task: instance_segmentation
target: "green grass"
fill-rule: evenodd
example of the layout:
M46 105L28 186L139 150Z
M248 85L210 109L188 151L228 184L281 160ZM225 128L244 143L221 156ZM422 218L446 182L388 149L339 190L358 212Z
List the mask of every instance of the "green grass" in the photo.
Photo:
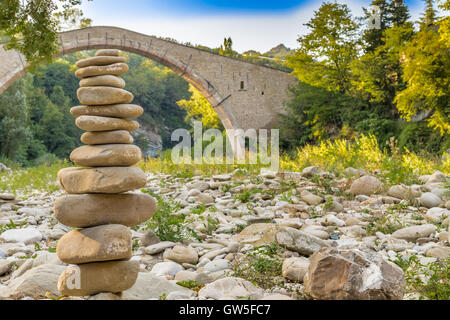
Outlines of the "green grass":
M435 262L425 265L420 263L419 259L416 255L412 255L408 258L397 255L396 259L390 260L397 264L405 272L406 288L407 293L415 293L419 295L419 299L436 300L450 300L450 258L444 259L439 259Z
M57 172L63 168L71 166L68 161L58 161L49 165L41 165L36 167L32 167L19 169L14 169L10 171L0 172L0 192L10 192L16 194L19 192L31 192L32 190L45 191L50 193L59 190L59 186L57 182Z

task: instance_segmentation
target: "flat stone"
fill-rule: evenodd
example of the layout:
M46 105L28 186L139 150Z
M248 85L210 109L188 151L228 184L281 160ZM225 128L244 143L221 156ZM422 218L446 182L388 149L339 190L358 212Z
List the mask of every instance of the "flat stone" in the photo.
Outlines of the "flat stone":
M80 60L75 63L78 68L82 68L92 66L101 66L110 65L116 63L121 63L126 62L127 59L125 57L117 56L94 56L96 57L92 57Z
M275 234L279 228L277 225L270 223L257 223L251 225L247 227L243 230L237 235L233 236L231 241L240 243L245 244L251 244L255 246L260 246L273 243L275 240Z
M301 193L301 199L310 205L317 205L324 201L324 199L323 198L312 193L306 190L303 190Z
M54 205L55 218L61 223L65 225L78 228L89 227L107 224L121 224L129 227L134 226L146 221L152 217L156 210L156 203L154 198L146 194L124 193L126 194L97 194L75 195L68 195L57 198Z
M136 121L130 120L98 116L81 116L76 119L76 124L80 129L88 131L108 131L121 130L132 131L138 129L140 125Z
M134 97L132 93L120 88L109 87L103 86L98 86L94 87L82 87L77 90L77 96L79 100L82 104L89 105L100 105L123 104L127 104L133 101Z
M85 115L90 116L97 116L117 118L136 118L142 115L144 111L142 107L134 104L114 104L116 105L92 106L77 106L70 109L71 114L76 117Z
M79 82L79 86L82 87L105 86L108 87L124 88L126 84L124 80L121 78L117 76L111 75L103 75L99 76L96 76L83 79Z
M75 76L79 78L85 78L94 76L105 75L112 75L119 76L125 73L129 70L127 64L123 63L114 63L114 64L103 66L92 66L81 68L75 71Z
M428 256L435 257L441 259L445 259L450 258L450 249L449 247L437 246L438 247L434 247L427 250L425 254Z
M42 240L42 236L41 232L34 228L30 227L26 228L18 229L10 229L5 231L1 234L0 235L0 239L2 239L6 242L20 242L26 244L31 244L36 242Z
M120 51L117 49L103 49L96 51L95 56L118 56Z
M161 241L161 242L151 245L147 246L144 250L144 252L150 255L158 254L159 253L165 250L165 249L174 247L176 245L174 242L166 241Z
M169 275L167 276L175 277L178 272L184 270L184 269L180 264L170 261L166 262L161 262L154 265L151 271L151 273L156 274L154 275L164 276Z
M81 137L81 142L88 145L111 144L131 144L135 141L132 136L128 131L124 130L114 130L116 131L111 131L89 132L85 132Z
M183 292L190 295L190 294L194 293L193 291L181 286L177 285L175 281L170 281L164 278L154 274L150 272L140 272L135 284L129 289L121 293L121 298L124 300L141 300L158 299L163 295L169 296L168 295L173 292Z
M424 224L426 225L421 225L403 228L396 231L392 234L392 237L399 239L403 239L409 241L414 241L418 239L418 238L422 238L427 237L434 233L437 229L438 228L434 225L430 224Z
M92 167L107 167L132 166L141 160L142 152L138 146L129 144L108 144L104 145L92 145L79 147L72 151L69 159L77 165Z
M2 193L4 194L0 194L0 199L3 200L13 200L15 199L15 195L14 194L6 193Z
M6 260L4 259L0 259L0 276L2 276L6 273L10 271L10 269L11 261Z
M130 230L126 226L115 224L111 224L78 230L74 230L66 234L58 241L56 253L61 261L70 264L80 264L85 263L118 260L129 260L132 256L132 243Z
M208 284L199 291L198 295L201 300L210 299L220 300L241 299L251 299L258 300L264 296L264 292L262 289L255 286L248 281L240 278L232 277L228 277L226 278L220 279Z
M58 172L58 177L62 187L70 194L99 193L110 193L115 194L142 188L146 185L146 175L141 169L134 167L101 167L97 168L64 168Z
M283 227L276 233L276 240L279 245L293 251L306 255L310 255L319 250L323 247L329 246L327 242L321 239L306 233L293 228L287 227Z
M90 263L67 267L58 279L58 290L63 294L69 296L86 296L96 294L102 292L113 292L111 293L121 292L130 288L134 285L137 279L139 271L139 261L109 261L111 262Z

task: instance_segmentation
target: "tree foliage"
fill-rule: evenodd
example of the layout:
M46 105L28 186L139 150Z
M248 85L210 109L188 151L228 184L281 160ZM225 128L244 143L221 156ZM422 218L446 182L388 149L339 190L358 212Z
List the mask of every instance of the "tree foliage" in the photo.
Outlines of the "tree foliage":
M53 55L58 51L58 39L57 35L59 24L59 20L61 17L69 19L74 10L74 6L81 5L81 0L31 0L27 1L15 0L0 0L0 29L8 41L6 45L6 49L15 49L23 54L32 67L43 61L50 62ZM78 15L82 12L78 10Z

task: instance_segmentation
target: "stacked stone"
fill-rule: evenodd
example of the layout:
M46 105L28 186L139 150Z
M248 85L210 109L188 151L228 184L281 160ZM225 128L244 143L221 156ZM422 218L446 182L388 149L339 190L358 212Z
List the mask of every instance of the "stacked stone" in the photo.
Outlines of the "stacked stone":
M121 292L133 286L138 276L139 266L138 261L130 261L132 254L132 242L130 228L151 218L156 208L154 197L128 192L146 186L146 175L141 169L132 166L140 160L142 155L141 150L133 144L133 139L130 132L138 128L138 122L127 119L139 117L144 112L140 106L129 104L133 99L133 95L124 89L125 83L120 76L129 70L125 58L120 56L118 50L99 50L94 57L81 60L76 63L79 68L74 74L81 79L77 95L83 106L73 107L70 111L76 118L76 126L87 131L80 137L84 145L71 152L70 159L79 167L62 169L58 174L59 181L68 194L56 200L54 210L56 219L64 225L79 228L64 235L57 243L57 254L60 260L71 265L61 275L58 282L58 291L68 296L85 296L103 292Z

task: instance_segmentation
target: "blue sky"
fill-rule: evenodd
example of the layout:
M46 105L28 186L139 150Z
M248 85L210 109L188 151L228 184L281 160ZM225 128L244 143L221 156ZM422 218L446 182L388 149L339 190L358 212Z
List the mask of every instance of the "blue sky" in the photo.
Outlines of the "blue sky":
M113 0L94 0L90 2L84 0L82 8L86 16L92 18L94 25L113 25L148 34L177 39L178 41L217 47L222 43L224 37L232 37L234 44L234 49L240 52L252 49L264 52L281 43L294 49L297 45L296 39L307 30L303 25L312 17L313 11L318 9L323 1L315 0L280 0L274 1L240 0ZM371 0L337 0L337 2L348 4L354 16L362 15L362 8L370 5ZM417 20L424 8L423 0L406 0L413 18Z

